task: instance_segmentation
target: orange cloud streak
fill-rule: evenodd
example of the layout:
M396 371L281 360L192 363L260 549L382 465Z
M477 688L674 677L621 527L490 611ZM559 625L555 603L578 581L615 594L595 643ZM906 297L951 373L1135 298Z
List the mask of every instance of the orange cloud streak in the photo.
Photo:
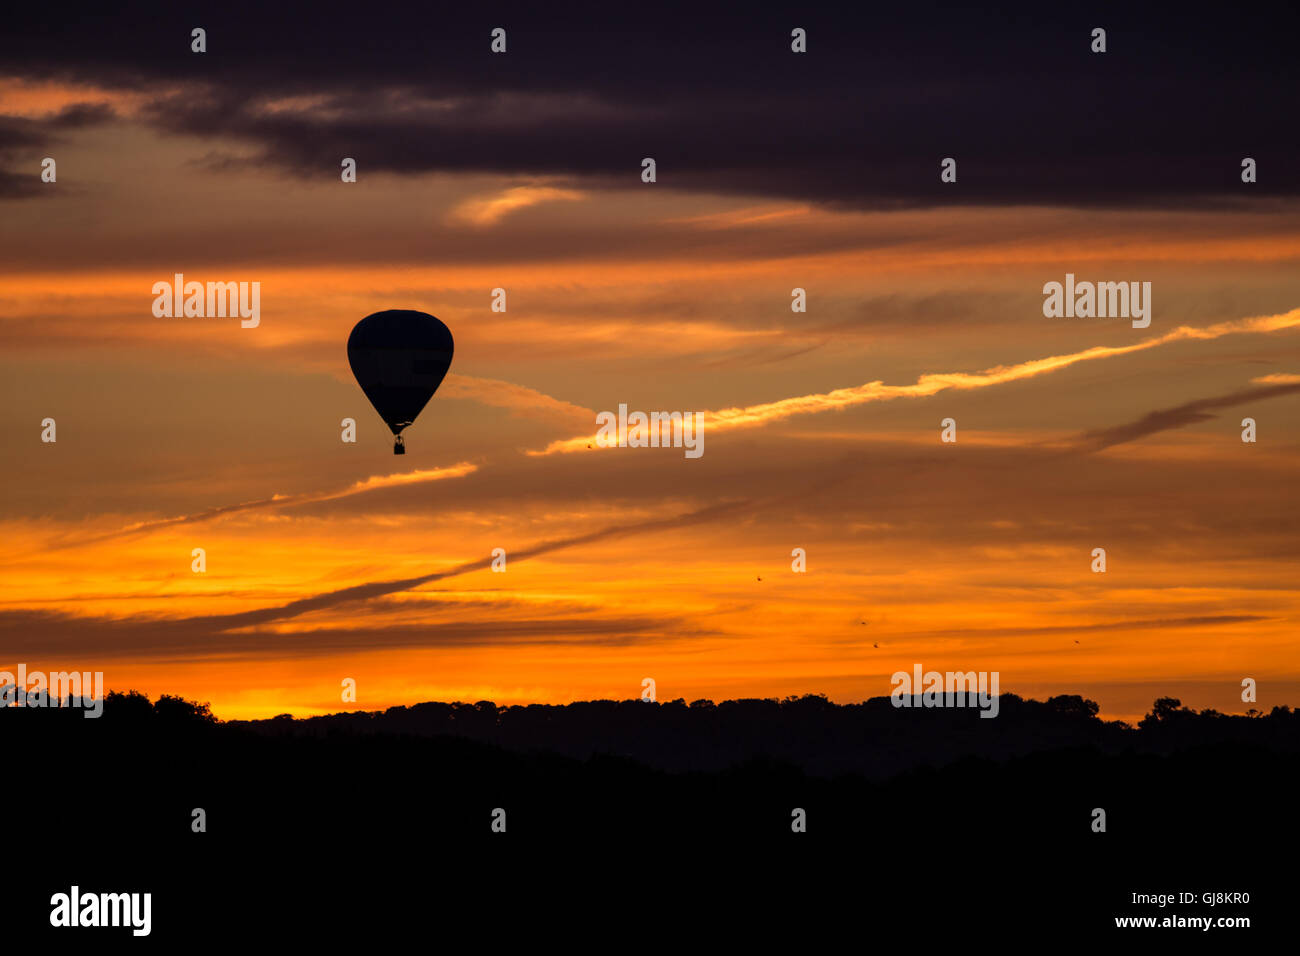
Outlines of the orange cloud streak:
M928 397L951 388L977 389L1029 378L1059 370L1081 362L1124 355L1183 340L1209 340L1236 333L1268 333L1300 325L1299 308L1281 314L1222 322L1203 328L1181 326L1165 334L1128 346L1098 346L1078 352L1032 360L1009 366L997 366L978 373L929 373L921 375L912 385L892 386L876 381L853 387L793 397L746 407L700 412L700 421L707 430L760 426L797 415L810 414L872 402L905 397ZM572 452L605 445L595 440L593 433L550 443L544 450L528 452L533 456Z
M282 507L335 500L382 488L461 477L473 473L479 467L466 461L452 466L375 476L356 482L341 491L309 492L289 495L277 494L267 498L212 508L192 514L135 523L103 536L68 543L79 545L130 534L142 533L176 525L196 523L229 514L270 507Z
M564 200L570 201L585 198L583 193L575 190L539 185L527 185L508 188L493 196L471 198L457 205L450 213L450 217L479 226L492 226L512 212L545 202Z

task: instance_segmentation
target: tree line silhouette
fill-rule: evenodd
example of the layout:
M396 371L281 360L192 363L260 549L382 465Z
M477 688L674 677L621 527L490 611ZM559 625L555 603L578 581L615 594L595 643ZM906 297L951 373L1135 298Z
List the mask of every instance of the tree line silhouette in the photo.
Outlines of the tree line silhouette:
M491 702L422 704L312 717L219 721L204 703L132 692L108 694L102 718L89 720L76 708L0 708L0 746L19 772L0 792L0 811L17 831L40 835L44 873L22 892L67 891L70 870L118 881L128 863L144 885L174 895L156 918L203 917L205 904L195 886L221 895L235 886L259 886L269 899L295 890L284 868L332 873L347 859L356 865L334 884L358 893L386 886L420 854L455 863L439 880L493 883L534 873L540 861L591 886L593 875L709 857L752 895L772 890L753 882L773 873L823 902L850 889L837 875L845 865L868 868L872 880L962 881L964 898L1014 886L1019 900L1105 915L1140 886L1207 881L1210 888L1249 889L1252 857L1294 837L1293 781L1300 778L1300 713L1283 706L1245 716L1184 708L1176 698L1160 698L1135 726L1099 718L1097 703L1072 694L1039 701L1003 694L997 719L980 719L976 708L894 708L887 697L840 705L819 696L723 701L593 701L560 705L498 706ZM704 870L685 876L676 867L664 880L716 893ZM547 892L548 880L537 879L518 889L527 896ZM490 827L496 809L505 811L506 834ZM194 832L194 809L204 810L207 832ZM791 827L796 809L805 813L806 833ZM1106 831L1093 829L1096 809L1105 811Z

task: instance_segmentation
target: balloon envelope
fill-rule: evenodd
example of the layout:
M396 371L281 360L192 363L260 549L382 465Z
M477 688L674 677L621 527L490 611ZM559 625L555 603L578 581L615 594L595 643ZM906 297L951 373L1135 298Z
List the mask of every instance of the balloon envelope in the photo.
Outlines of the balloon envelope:
M364 317L353 329L347 343L348 358L353 373L364 393L395 436L412 423L440 385L448 370L453 356L453 339L448 327L433 315L411 310L386 310Z

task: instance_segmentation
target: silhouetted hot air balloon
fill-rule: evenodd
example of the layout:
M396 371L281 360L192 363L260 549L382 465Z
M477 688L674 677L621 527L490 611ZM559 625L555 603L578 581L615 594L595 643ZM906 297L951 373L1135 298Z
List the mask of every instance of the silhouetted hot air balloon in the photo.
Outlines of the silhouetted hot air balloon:
M386 310L366 316L353 328L347 343L348 360L355 377L366 396L395 436L394 454L406 453L401 431L412 423L443 381L453 357L453 338L447 326L434 316L413 310Z

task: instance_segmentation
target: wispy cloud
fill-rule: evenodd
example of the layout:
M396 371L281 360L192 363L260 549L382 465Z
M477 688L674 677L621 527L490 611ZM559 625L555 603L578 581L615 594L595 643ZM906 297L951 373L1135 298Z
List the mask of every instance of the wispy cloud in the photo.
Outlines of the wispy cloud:
M491 555L441 571L409 578L370 582L308 596L280 605L233 613L172 618L137 616L105 618L76 617L56 612L21 610L0 612L0 645L7 654L21 656L37 650L67 652L75 648L85 649L84 641L101 650L110 644L112 656L124 657L170 653L186 656L207 656L256 650L277 654L285 653L287 638L279 634L256 634L245 630L356 602L365 602L491 567ZM699 510L623 525L611 526L580 535L546 541L510 552L511 564L559 551L592 543L681 528L737 516L756 508L755 502L739 501L713 505ZM580 624L581 629L608 635L612 628L607 624ZM630 619L629 630L645 630L646 619ZM475 627L476 632L509 626L495 622ZM341 638L347 646L356 646L355 635ZM423 644L438 643L429 639L426 627ZM567 623L565 627L572 633L578 625Z
M1142 438L1158 432L1174 429L1215 418L1209 411L1300 392L1300 376L1294 376L1294 384L1287 383L1252 389L1197 400L1173 407L1153 411L1135 421L1107 428L1089 431L1080 436L1077 447L1084 450L1095 451Z
M1008 366L998 366L976 373L924 373L913 384L896 386L876 381L853 387L783 399L768 403L699 413L704 429L711 431L760 426L795 416L845 408L867 403L902 398L928 397L950 389L978 389L1030 378L1063 369L1082 362L1127 355L1178 341L1215 339L1232 334L1261 334L1300 326L1299 308L1281 314L1228 321L1201 328L1181 326L1167 333L1127 346L1098 346L1078 352L1036 359ZM530 451L531 456L573 452L598 447L594 418L591 432L574 438L554 441L541 451Z
M665 222L685 224L707 229L728 229L811 215L812 207L806 203L793 206L774 206L748 207L736 210L667 219Z
M1077 634L1154 630L1163 631L1173 629L1226 626L1240 624L1253 624L1270 620L1267 615L1247 614L1229 614L1225 615L1201 615L1144 619L1126 619L1084 624L1048 625L1025 627L1006 626L986 627L962 627L962 636L1000 636L1021 635L1048 636L1054 634ZM898 636L912 638L920 636L946 636L927 631L923 632L900 632Z
M458 398L469 399L488 406L503 408L522 416L565 421L575 426L592 420L595 412L581 406L556 398L534 389L506 381L453 374L442 385L440 395L444 398Z
M470 198L455 206L449 214L450 218L478 226L494 225L506 216L516 211L546 202L579 200L586 197L581 191L545 185L525 185L509 188L491 196Z
M1257 377L1251 379L1252 383L1257 384L1300 384L1300 374L1286 373L1275 373Z
M281 505L309 503L334 500L377 489L420 483L464 476L477 470L477 465L463 462L458 464L442 468L424 469L379 476L373 476L356 482L342 491L322 493L309 493L292 496L276 496L272 500Z
M357 481L341 490L314 492L287 495L279 494L266 498L211 508L195 513L135 523L101 535L62 542L55 547L80 546L129 535L146 533L169 527L199 523L227 515L260 509L289 507L305 504L332 501L379 489L460 477L473 473L479 467L466 461L442 468L424 469L371 477Z

